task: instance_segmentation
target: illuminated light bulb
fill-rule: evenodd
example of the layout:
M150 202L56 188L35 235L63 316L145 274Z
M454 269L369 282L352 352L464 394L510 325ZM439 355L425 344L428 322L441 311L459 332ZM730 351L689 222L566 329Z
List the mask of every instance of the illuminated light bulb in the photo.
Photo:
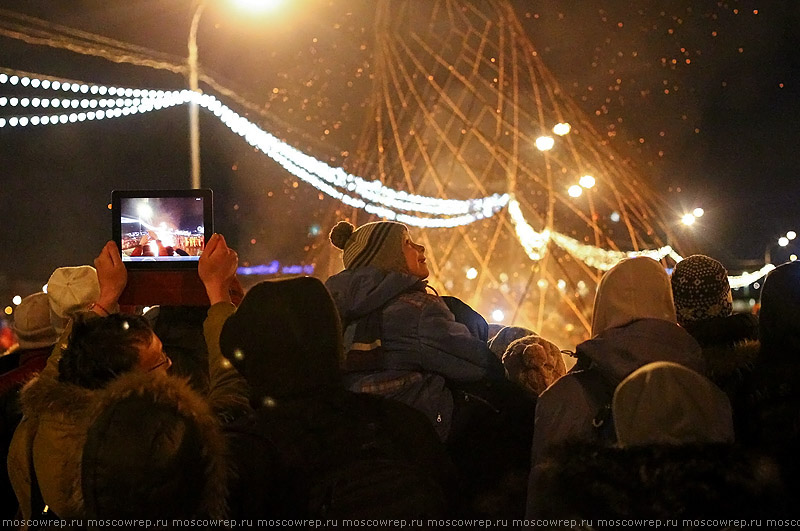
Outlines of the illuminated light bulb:
M9 80L12 85L16 85L19 81L19 77L15 75L9 78Z
M48 284L44 284L46 285L43 285L41 291L44 291L42 292L47 293L48 289Z
M578 185L573 185L569 187L568 192L569 196L575 198L580 197L582 194L582 188Z
M564 291L566 288L567 284L565 280L561 279L560 278L557 282L557 287L560 291Z
M702 217L704 214L704 209L698 207L694 209L692 213L695 217L696 218Z
M42 88L47 89L49 89L51 85L51 82L48 80L43 80L41 84Z
M41 124L46 125L50 123L50 117L48 116L42 116L41 119Z
M86 93L89 91L89 86L84 84L80 86L80 92L85 94Z
M35 125L39 125L40 121L40 117L36 116L33 116L31 119L31 124L35 126Z
M23 107L27 107L29 105L30 101L28 98L22 98L20 101L20 105Z
M71 123L73 123L77 121L77 114L75 113L71 113L68 117L68 121Z
M616 223L620 221L620 214L617 212L615 211L611 213L610 217L611 221Z
M593 188L596 183L596 181L594 177L590 175L585 175L581 177L579 181L579 185L584 188L588 189Z
M73 83L71 87L71 90L74 92L78 92L80 89L80 85L76 83Z
M33 107L37 107L40 105L41 101L39 98L33 98L30 103Z
M796 254L791 254L789 258L792 262L797 260L798 258Z
M782 247L786 247L789 243L789 239L786 237L780 237L778 240L778 245Z
M535 141L535 147L541 151L547 151L553 148L555 142L553 138L548 136L540 136Z
M4 310L4 313L7 315L11 315L13 312L13 308L10 306L6 306Z
M105 95L108 91L107 87L103 86L100 86L98 90L99 94L101 95Z
M12 303L15 305L19 305L22 301L22 297L19 295L15 295L12 299Z
M9 101L10 105L12 106L16 106L19 102L18 98L14 97L12 97Z
M794 240L797 236L796 232L794 231L788 231L786 234L786 238L789 240Z
M473 268L469 268L466 272L466 278L470 280L477 278L478 274L478 272L476 268L472 267Z
M59 122L63 124L67 123L68 119L68 115L60 115L58 118Z
M17 126L18 124L18 118L16 117L11 117L8 121L9 125L13 127Z
M26 117L22 117L19 121L19 125L24 127L28 125L29 119Z
M503 311L499 309L495 309L492 313L492 317L493 321L497 322L501 322L505 319L505 315Z
M27 77L22 77L20 80L21 84L24 86L28 86L30 83L30 79Z
M548 287L548 281L545 279L540 279L537 281L537 285L540 289L544 289Z
M98 86L94 85L92 85L89 90L91 94L97 94L99 89L98 90Z
M0 97L0 106L4 106L8 103L8 99L5 97Z
M0 118L0 127L5 127L6 123L6 120L4 118Z
M33 88L37 88L40 86L41 82L39 79L36 78L31 81L31 85Z
M6 83L8 80L8 75L4 73L0 73L0 83Z
M559 136L563 136L567 134L571 131L571 127L569 123L557 123L553 128L553 133Z
M684 225L689 226L693 224L696 220L696 218L693 214L689 213L686 214L681 217L681 221Z
M58 80L52 82L52 89L57 90L60 88L61 84Z

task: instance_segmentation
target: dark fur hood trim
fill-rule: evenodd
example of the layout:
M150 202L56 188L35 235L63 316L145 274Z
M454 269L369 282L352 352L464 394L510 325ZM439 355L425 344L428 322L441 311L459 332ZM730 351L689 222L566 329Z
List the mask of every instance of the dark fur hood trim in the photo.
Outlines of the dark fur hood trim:
M731 346L720 345L703 348L702 353L705 359L709 378L718 383L723 383L732 377L741 377L752 369L759 355L760 345L758 341L747 340Z
M574 443L555 448L536 466L540 473L532 494L538 517L581 517L588 518L641 517L666 518L739 517L778 514L783 510L782 497L783 490L777 465L768 458L734 445L720 444L670 446L660 445L619 448L599 448L593 445Z
M157 402L172 405L182 414L194 420L200 431L204 452L210 458L205 471L206 485L202 506L212 518L226 516L227 482L228 473L225 452L225 443L217 420L206 401L189 387L188 380L159 374L141 373L137 371L120 376L102 389L92 390L46 378L37 377L27 384L21 394L22 409L25 416L35 420L49 415L68 423L84 422L87 427L92 425L101 413L113 403L134 395L142 396L148 394Z

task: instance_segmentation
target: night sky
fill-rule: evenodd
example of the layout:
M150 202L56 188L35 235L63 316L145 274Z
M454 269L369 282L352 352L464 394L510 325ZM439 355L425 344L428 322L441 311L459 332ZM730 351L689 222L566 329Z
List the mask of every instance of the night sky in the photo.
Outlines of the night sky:
M800 3L793 0L763 2L629 1L575 2L530 0L511 2L547 66L617 151L630 160L674 209L676 223L681 213L701 205L706 213L691 230L692 251L714 255L733 270L746 260L763 261L765 248L788 230L800 230L800 215L797 211L800 79ZM56 266L89 263L110 235L110 191L135 188L184 188L189 186L187 107L180 107L110 120L43 127L0 127L0 293L4 307L12 294L36 292ZM268 16L243 15L222 1L210 1L199 29L200 62L204 72L262 110L249 111L227 98L225 102L292 144L335 166L345 164L363 126L371 86L374 4L373 0L291 0ZM0 7L39 19L20 19L0 10L0 68L121 86L163 89L185 89L186 78L172 72L115 62L7 37L21 26L36 28L44 38L64 42L66 26L158 51L164 64L184 62L192 2L157 0L1 0ZM216 231L224 233L245 264L304 263L313 247L323 244L330 211L338 208L336 202L290 175L201 110L202 186L214 189ZM11 96L8 85L0 86L0 96ZM70 32L70 42L86 36Z

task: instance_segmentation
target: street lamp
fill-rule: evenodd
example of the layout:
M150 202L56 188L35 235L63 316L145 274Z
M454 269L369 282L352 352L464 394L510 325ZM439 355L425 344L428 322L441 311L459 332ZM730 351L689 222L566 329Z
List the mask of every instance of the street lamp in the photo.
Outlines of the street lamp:
M188 56L187 60L189 89L194 92L200 92L199 85L199 76L198 57L197 34L200 20L207 4L207 0L194 0L193 7L193 14L190 27L188 41ZM193 101L189 103L189 132L191 167L191 188L196 189L200 188L200 156L199 105ZM261 11L274 8L284 0L238 0L238 4L243 8L253 11Z
M195 92L199 92L198 71L198 61L197 32L201 16L205 8L206 4L203 0L196 0L195 7L190 27L188 45L188 66L189 88ZM200 189L200 156L199 133L199 104L192 100L189 104L189 132L191 167L191 187L194 189Z

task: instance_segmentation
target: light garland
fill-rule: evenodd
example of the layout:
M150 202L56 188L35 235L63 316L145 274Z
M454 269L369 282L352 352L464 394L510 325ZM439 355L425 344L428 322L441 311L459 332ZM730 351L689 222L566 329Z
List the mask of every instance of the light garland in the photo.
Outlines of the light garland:
M78 112L0 118L0 128L61 124L118 117L158 110L181 104L195 103L215 115L232 131L271 158L288 172L342 203L381 217L419 227L450 228L469 224L490 217L507 205L519 241L531 260L537 261L543 258L550 240L570 254L593 268L606 271L625 258L644 256L659 260L669 255L676 263L684 259L669 246L651 250L622 252L604 249L582 243L565 235L545 229L541 233L534 230L523 215L518 201L509 194L497 194L479 199L463 200L443 199L412 194L387 187L378 180L368 181L331 166L285 143L227 107L213 96L187 90L173 91L138 89L59 81L21 75L0 73L0 83L47 90L115 97L111 98L54 98L0 97L0 107L43 109L82 109ZM747 286L762 278L776 266L768 264L756 272L728 277L732 288ZM539 137L536 145L542 151L552 149L553 137ZM556 124L556 135L569 134L569 124ZM594 179L584 176L580 185L589 188L594 185ZM424 213L435 217L421 217L396 211Z
M251 145L265 153L294 175L325 193L345 203L384 217L423 227L453 227L467 224L493 215L507 204L508 194L496 194L482 199L462 200L442 199L411 194L389 188L379 181L368 181L322 162L281 141L221 103L213 96L185 90L169 92L52 81L26 76L8 75L4 73L0 75L0 82L37 88L96 94L125 96L111 100L100 100L104 103L91 103L97 100L56 100L54 106L89 107L96 105L130 106L137 112L162 108L179 103L195 103L213 113L231 130L241 136ZM0 121L0 127L60 123L105 117L115 117L132 113L116 110L111 113L96 114L92 116L76 114L65 118L39 117L33 122L34 117L14 117ZM136 101L124 99L143 95L158 100L165 99L171 104L160 106L153 101L153 108ZM436 217L423 217L396 212L399 211L430 214ZM19 104L24 100L28 103L33 100L12 98L7 103ZM343 188L359 198L337 190Z
M732 289L736 289L748 286L764 277L777 267L772 264L767 264L757 271L749 273L744 273L741 275L728 277L729 282Z
M520 206L517 200L512 196L508 206L508 211L515 229L517 236L525 251L531 260L537 261L543 258L547 248L547 244L551 235L549 230L545 230L540 233L535 231L527 221L522 213Z

